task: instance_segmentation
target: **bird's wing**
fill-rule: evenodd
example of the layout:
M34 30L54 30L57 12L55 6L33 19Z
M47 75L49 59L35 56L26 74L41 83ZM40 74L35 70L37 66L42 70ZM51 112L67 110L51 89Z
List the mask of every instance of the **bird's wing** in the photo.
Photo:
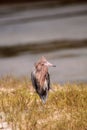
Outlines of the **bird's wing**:
M48 72L46 75L46 78L48 86L48 91L50 88L50 76Z
M31 72L31 78L32 84L35 89L36 91L37 89L37 85L36 78L34 72Z

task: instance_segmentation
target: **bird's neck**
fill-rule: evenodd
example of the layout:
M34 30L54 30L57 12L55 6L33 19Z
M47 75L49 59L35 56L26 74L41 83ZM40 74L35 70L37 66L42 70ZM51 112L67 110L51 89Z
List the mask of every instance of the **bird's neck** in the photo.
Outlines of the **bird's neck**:
M46 75L48 72L48 68L47 67L43 67L40 71L36 71L36 77L41 87L42 86L43 86L46 79Z

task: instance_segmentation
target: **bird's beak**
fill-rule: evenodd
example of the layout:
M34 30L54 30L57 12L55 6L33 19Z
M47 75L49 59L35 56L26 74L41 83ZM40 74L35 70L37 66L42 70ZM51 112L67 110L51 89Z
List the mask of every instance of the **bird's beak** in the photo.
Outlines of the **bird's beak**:
M57 66L50 63L51 62L46 62L45 65L48 66L55 67Z

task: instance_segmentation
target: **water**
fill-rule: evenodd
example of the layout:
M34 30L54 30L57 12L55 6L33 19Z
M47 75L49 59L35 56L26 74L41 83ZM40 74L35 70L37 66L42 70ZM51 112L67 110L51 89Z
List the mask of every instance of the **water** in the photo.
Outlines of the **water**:
M59 15L65 14L70 12L72 14L72 12L85 11L86 13L87 9L87 5L86 4L84 5L72 6L59 8L37 9L33 9L31 10L27 8L28 9L21 9L17 10L13 8L7 7L7 12L2 7L0 14L0 49L3 45L3 47L17 45L22 45L29 44L33 45L33 43L38 44L36 43L42 44L45 40L45 42L59 40L66 40L64 39L73 40L82 40L87 39L87 16L85 13L83 14L73 16L65 17L60 18ZM59 83L72 82L87 82L87 49L86 47L71 48L70 47L67 49L56 49L49 51L49 49L47 51L43 51L43 52L39 51L39 53L27 51L22 52L18 54L10 55L10 57L5 55L4 58L1 54L0 57L0 76L2 76L10 74L17 76L28 76L30 79L31 72L33 68L34 63L43 55L51 62L56 65L56 68L49 68L52 83L53 82ZM57 14L57 17L54 17L55 14ZM44 17L41 20L40 17ZM50 48L50 43L48 47L49 48ZM49 19L48 17L47 15L49 15ZM52 14L52 18L50 17ZM34 45L33 48L35 47Z
M87 38L87 4L83 4L85 5L80 5L72 6L51 8L35 9L29 9L28 7L24 8L18 8L20 10L17 10L17 8L18 7L12 8L11 7L5 8L6 7L0 8L1 15L0 20L0 46L7 45L21 44L28 43L38 42L52 40L56 40L67 39L71 40L76 39L78 40L85 39ZM61 16L63 17L60 17Z
M11 57L5 58L0 58L0 75L3 76L1 75L11 74L17 76L25 76L23 75L29 76L30 79L31 72L33 68L34 63L43 55L52 63L56 65L57 66L49 69L49 70L51 77L52 82L60 83L71 82L86 82L87 80L87 48L79 48L77 49L69 49L51 52L38 54L33 54L25 53L18 56Z

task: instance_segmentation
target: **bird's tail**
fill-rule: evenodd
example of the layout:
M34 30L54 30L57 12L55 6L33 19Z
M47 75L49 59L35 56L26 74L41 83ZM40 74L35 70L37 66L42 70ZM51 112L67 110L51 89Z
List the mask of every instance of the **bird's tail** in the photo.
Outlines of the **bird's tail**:
M43 103L47 103L46 102L48 95L48 91L43 91L45 92L41 94L40 97Z
M43 103L45 104L47 99L47 96L43 95L45 96L42 96L40 97Z

